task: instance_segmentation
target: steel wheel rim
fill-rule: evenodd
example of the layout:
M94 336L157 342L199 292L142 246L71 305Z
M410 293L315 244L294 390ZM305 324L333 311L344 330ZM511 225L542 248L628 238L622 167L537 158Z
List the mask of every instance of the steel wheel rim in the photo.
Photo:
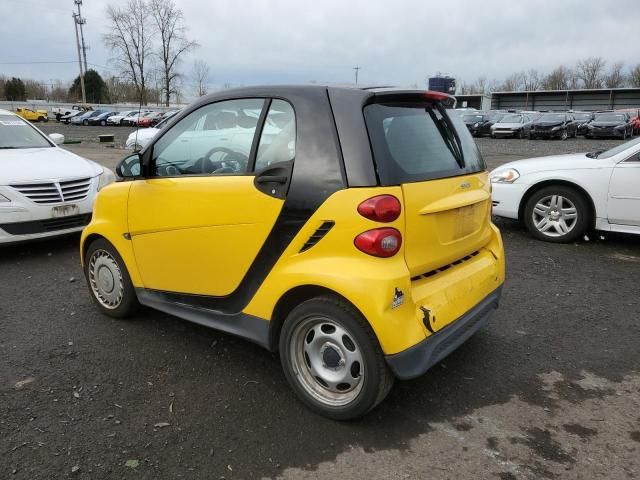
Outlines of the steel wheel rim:
M355 400L363 389L365 370L362 352L351 333L340 324L326 317L320 316L311 316L299 323L293 332L289 348L292 368L299 383L307 394L317 401L327 406L338 407L347 405Z
M115 258L108 252L104 250L96 250L92 255L89 261L88 270L89 282L93 293L102 307L112 310L115 309L121 304L124 294L124 287L121 270Z
M536 229L541 233L550 237L559 237L569 234L575 227L578 221L578 211L575 205L571 200L564 196L555 194L543 197L536 204L533 209L532 216L533 223Z

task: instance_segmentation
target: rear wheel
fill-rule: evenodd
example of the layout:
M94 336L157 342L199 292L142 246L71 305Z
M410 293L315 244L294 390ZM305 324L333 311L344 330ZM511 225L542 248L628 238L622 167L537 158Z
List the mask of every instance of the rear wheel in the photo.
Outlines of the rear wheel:
M562 130L560 137L561 141L562 139L563 141L568 139L568 133L566 128Z
M131 315L137 310L139 304L125 264L115 248L105 239L101 238L90 243L85 256L84 267L85 277L94 301L103 313L114 318L123 318Z
M106 126L106 122L105 120L101 120L100 125L102 126Z
M530 197L525 206L524 213L524 224L533 236L541 240L558 243L566 243L574 241L580 238L585 234L590 222L590 209L584 196L575 189L561 185L552 185L539 190Z
M88 126L89 124L88 120L83 120L82 124L85 126Z
M305 301L292 310L284 322L279 343L281 361L286 378L296 394L305 405L323 416L337 420L348 420L363 416L381 402L387 395L395 379L387 366L375 335L362 315L346 302L331 296L322 296Z

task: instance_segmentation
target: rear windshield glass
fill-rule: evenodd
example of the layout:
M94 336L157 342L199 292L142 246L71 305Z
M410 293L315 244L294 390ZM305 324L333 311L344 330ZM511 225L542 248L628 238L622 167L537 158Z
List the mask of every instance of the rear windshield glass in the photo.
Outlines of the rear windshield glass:
M0 115L0 149L40 148L52 147L51 143L41 134L36 130L27 122L17 116L11 115Z
M472 137L461 118L452 111L421 103L387 103L367 105L364 109L364 114L379 178L382 185L392 185L467 174L485 170L485 165L480 153Z
M623 114L596 114L595 117L595 121L621 122L625 122L627 117Z

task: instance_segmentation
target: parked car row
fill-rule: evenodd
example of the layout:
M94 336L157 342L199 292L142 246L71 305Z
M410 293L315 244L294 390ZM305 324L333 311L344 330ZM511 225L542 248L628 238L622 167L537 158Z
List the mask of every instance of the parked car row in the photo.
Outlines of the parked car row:
M494 138L510 137L514 138L545 139L565 139L581 135L587 138L606 137L625 139L634 135L640 133L640 117L638 109L628 109L611 111L585 112L570 111L566 112L506 111L472 111L468 109L456 110L473 136L490 136Z
M172 110L164 112L146 110L134 110L121 112L108 110L74 110L60 117L59 121L67 124L91 126L105 126L109 125L126 126L151 127L156 125L163 120L174 115L179 110Z

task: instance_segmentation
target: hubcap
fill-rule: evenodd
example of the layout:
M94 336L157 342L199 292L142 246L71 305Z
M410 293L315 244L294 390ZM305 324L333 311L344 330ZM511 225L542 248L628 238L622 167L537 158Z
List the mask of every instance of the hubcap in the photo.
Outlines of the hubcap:
M539 232L550 237L558 237L566 235L572 231L577 223L578 217L577 207L567 198L560 195L550 195L539 200L535 206L532 213L532 218L534 225Z
M108 309L114 309L118 307L122 300L124 291L121 271L116 261L110 253L104 250L96 250L91 256L88 267L89 281L93 294L102 306Z
M290 347L290 356L295 374L305 392L318 401L328 406L343 406L353 401L358 395L362 389L365 371L361 350L350 333L338 323L326 317L313 316L305 319L294 330Z

